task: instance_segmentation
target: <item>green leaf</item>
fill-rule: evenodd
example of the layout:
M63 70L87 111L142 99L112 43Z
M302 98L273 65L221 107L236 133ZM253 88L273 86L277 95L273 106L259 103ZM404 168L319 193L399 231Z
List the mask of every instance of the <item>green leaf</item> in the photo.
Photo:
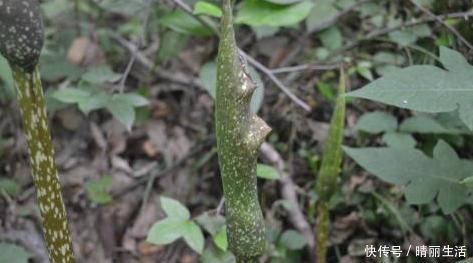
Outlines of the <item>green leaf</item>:
M417 115L404 120L400 126L400 131L408 132L412 133L443 134L460 134L465 131L451 127L445 127L437 120L427 115L421 114L423 115Z
M103 176L96 180L90 181L86 183L86 188L87 194L90 200L98 204L105 204L109 203L113 201L112 197L110 196L108 192L110 187L113 182L113 178L110 176Z
M248 65L248 70L250 75L255 82L256 84L256 89L251 99L250 106L250 110L255 113L258 112L261 107L263 101L264 95L264 84L259 74L253 67L249 66Z
M290 250L299 250L303 248L307 245L307 243L305 239L299 232L292 230L287 230L282 234L280 239L279 241L280 245L281 245Z
M470 176L473 170L473 163L466 160L459 159L456 153L448 144L443 141L439 141L434 150L433 158L428 157L422 152L416 149L410 148L391 147L373 148L361 148L357 149L345 147L344 149L347 154L366 170L387 182L399 185L404 186L407 201L412 204L425 204L430 202L436 197L438 203L444 213L448 214L454 211L458 208L465 202L468 192L466 186L462 184L462 180Z
M236 262L235 258L231 252L229 250L225 251L221 251L220 249L216 249L215 247L211 246L205 250L201 258L202 262L203 263L234 263Z
M309 1L304 1L289 5L281 5L259 0L247 0L243 2L240 10L237 15L235 22L237 23L241 23L253 26L272 26L276 27L281 26L290 26L295 25L307 17L313 5L313 3Z
M1 257L0 261L2 262L9 263L28 263L31 256L24 248L13 244L7 243L0 243L0 253Z
M331 24L327 22L329 22L336 16L337 16L339 11L334 6L334 0L320 0L315 2L315 6L311 9L310 13L307 18L306 23L306 28L309 33L327 28Z
M195 223L191 221L187 221L183 226L183 237L187 244L195 251L200 254L202 254L204 246L204 237L201 228Z
M224 227L225 225L225 219L223 216L219 215L214 215L207 212L205 212L194 219L198 223L208 232L212 235L216 235L218 231Z
M402 46L406 46L412 44L414 44L418 39L418 38L431 36L431 31L429 26L424 24L421 24L416 26L396 31L389 33L389 38L395 42Z
M467 63L465 58L456 51L444 47L440 47L440 59L446 70L433 66L427 65L418 65L405 68L391 73L367 85L361 89L346 94L349 96L368 99L408 109L431 113L459 111L460 119L471 129L473 129L473 87L473 67Z
M108 82L115 82L121 79L122 75L120 74L115 73L107 66L101 66L93 68L92 68L87 71L82 77L82 80L95 84L102 84Z
M66 103L70 103L72 104L77 103L83 100L89 100L91 96L90 92L83 90L75 88L64 88L59 90L55 91L51 94L52 97L62 102Z
M126 103L135 107L140 107L148 105L149 103L148 99L136 93L128 93L124 94L118 94L114 95L114 98L119 101L122 102L122 101Z
M328 83L323 81L319 81L317 84L317 88L321 95L327 99L333 101L336 99L332 86Z
M268 165L262 164L257 164L256 175L260 178L272 180L276 180L280 178L279 172L273 167Z
M217 6L213 4L203 1L199 1L194 5L194 9L193 13L196 15L207 15L215 17L219 17L218 18L222 16L222 10Z
M319 34L320 39L324 47L325 47L330 50L335 50L339 48L343 45L343 37L340 31L337 26L333 26L323 31Z
M151 228L148 234L147 238L147 242L149 242L158 245L164 245L169 244L173 242L184 235L185 227L189 221L175 218L166 218L166 219L156 222Z
M163 25L179 33L196 36L203 37L212 35L212 32L208 28L204 26L196 19L192 16L185 12L181 10L176 10L166 15L158 21Z
M382 139L388 146L395 147L403 147L414 148L417 143L416 141L411 134L406 133L392 132L388 132L383 135Z
M129 130L130 131L134 122L135 118L135 110L133 105L128 103L128 101L122 99L122 98L113 96L115 97L108 101L106 107L110 112L113 116L115 118L125 125L128 131Z
M188 209L178 201L177 200L162 196L160 199L161 205L163 209L168 217L168 218L172 218L178 220L186 220L190 219L190 214Z
M397 130L397 122L396 118L392 115L388 113L379 111L373 111L375 112L364 113L359 119L354 128L355 130L373 134Z
M461 183L472 189L473 189L473 176L469 176L471 177L468 177L461 181Z
M20 192L20 186L18 183L11 179L7 178L0 178L0 194L3 190L4 191L8 194L14 196Z
M223 226L212 238L214 243L217 247L223 251L227 251L228 247L228 243L226 226Z
M217 78L217 72L216 63L213 61L207 63L202 66L199 76L201 81L206 89L213 99L215 99L216 94Z

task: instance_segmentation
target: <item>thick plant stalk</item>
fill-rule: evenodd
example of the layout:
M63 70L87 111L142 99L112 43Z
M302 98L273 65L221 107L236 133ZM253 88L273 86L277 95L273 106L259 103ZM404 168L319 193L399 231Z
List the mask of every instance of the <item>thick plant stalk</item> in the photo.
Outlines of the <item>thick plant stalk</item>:
M318 213L317 226L317 263L326 263L327 244L329 231L329 213L328 204L336 189L337 183L337 179L341 169L342 159L342 144L344 127L346 103L344 94L346 89L346 78L342 67L340 73L340 79L338 93L339 93L336 104L333 116L332 116L328 140L324 154L316 185L316 191L320 198L317 208Z
M43 25L40 17L39 4L36 0L0 0L0 52L9 62L13 71L13 75L17 91L17 96L27 140L34 183L36 188L39 206L42 219L43 229L49 253L50 263L66 263L73 262L73 255L72 246L65 208L61 193L57 169L55 163L53 145L50 136L42 86L37 65L43 42Z
M248 73L245 63L238 52L234 35L231 0L223 0L223 16L221 24L221 35L218 56L217 85L215 111L216 131L219 161L224 191L228 238L230 250L235 254L238 262L246 263L255 262L264 253L266 244L265 226L261 209L258 201L256 171L256 160L258 149L271 129L267 125L264 121L250 111L250 100L256 88L255 84Z

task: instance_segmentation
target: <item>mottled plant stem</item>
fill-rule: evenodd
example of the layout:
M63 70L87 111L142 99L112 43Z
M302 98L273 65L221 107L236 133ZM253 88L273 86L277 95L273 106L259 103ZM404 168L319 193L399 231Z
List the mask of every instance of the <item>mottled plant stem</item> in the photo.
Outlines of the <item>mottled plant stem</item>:
M72 246L65 208L62 197L58 174L55 163L53 146L48 127L48 123L43 93L39 71L37 68L32 72L27 72L20 68L13 66L14 79L17 89L17 97L23 121L25 135L27 140L33 177L36 189L40 211L42 217L43 229L49 252L50 261L54 263L64 263L73 262L73 255Z
M238 52L234 34L232 12L232 4L230 0L223 0L223 17L221 23L221 34L218 57L216 102L215 109L216 132L219 161L223 184L225 199L225 206L228 238L230 250L235 254L238 262L245 263L257 262L259 256L264 253L266 244L265 225L261 209L258 201L256 171L256 159L258 150L270 130L266 123L250 111L250 100L256 88L255 84L248 73L245 63Z
M44 40L44 29L38 0L0 0L0 52L8 61L12 69L17 92L18 105L19 104L29 151L33 179L37 193L43 228L51 263L67 263L74 262L72 244L56 166L54 156L54 152L49 130L44 98L39 70L37 66Z
M331 198L336 191L338 175L340 173L342 161L342 145L346 107L346 103L344 94L346 89L346 79L343 68L341 67L338 93L338 97L336 101L335 109L332 117L328 139L324 153L321 166L316 184L316 191L319 197L319 202L317 207L318 215L316 236L317 234L317 263L326 263L327 246L329 231L329 213L328 204Z

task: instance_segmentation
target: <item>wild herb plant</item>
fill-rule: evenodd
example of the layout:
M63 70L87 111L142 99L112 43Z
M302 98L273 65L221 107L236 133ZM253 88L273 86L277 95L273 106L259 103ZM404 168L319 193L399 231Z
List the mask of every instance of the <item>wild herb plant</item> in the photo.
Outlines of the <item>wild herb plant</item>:
M38 199L39 207L42 218L43 230L49 253L50 261L54 263L65 263L74 261L71 239L55 161L54 151L48 126L48 122L39 70L37 65L44 39L43 24L41 18L38 0L1 0L0 5L0 53L8 60L13 72L18 102L22 116L29 152L33 177Z
M317 208L317 227L316 231L317 239L317 263L326 263L327 246L329 233L329 210L328 206L331 198L334 194L336 190L338 176L341 171L342 157L343 153L342 148L342 144L344 128L346 103L344 94L346 89L346 77L343 68L340 71L340 76L338 92L338 96L331 121L329 134L321 165L317 178L316 185L316 192L319 198Z
M404 147L391 146L387 147L355 148L345 148L345 152L364 168L373 174L388 182L402 186L409 204L426 204L436 199L439 206L445 214L450 214L468 202L468 197L473 193L472 180L473 161L461 159L450 145L443 140L439 140L433 150L432 156L414 147L415 141ZM431 65L416 65L395 71L380 78L360 89L346 94L349 96L373 100L403 108L428 113L458 113L459 118L470 130L473 128L472 99L473 68L460 53L445 47L440 47L440 58L443 68ZM417 121L422 121L434 128L434 132L449 132L464 133L464 129L443 126L433 119L422 115L417 117ZM410 130L417 129L412 121L402 125L401 129Z
M226 219L229 247L236 257L238 262L257 262L259 257L264 253L266 244L265 226L261 209L258 200L256 176L256 161L258 149L271 129L267 126L265 122L250 111L250 102L256 86L247 69L246 63L239 52L236 43L233 25L232 0L224 0L223 5L223 15L221 23L220 42L217 63L217 85L215 107L216 132L219 162L224 191Z

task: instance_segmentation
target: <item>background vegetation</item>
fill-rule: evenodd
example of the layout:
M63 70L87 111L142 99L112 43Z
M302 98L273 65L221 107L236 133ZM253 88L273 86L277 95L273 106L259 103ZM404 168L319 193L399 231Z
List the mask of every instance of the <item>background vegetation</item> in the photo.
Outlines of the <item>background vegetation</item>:
M347 97L344 137L345 152L351 158L344 158L336 189L326 205L330 211L327 262L366 262L365 246L399 246L406 251L409 246L434 245L466 246L472 252L471 166L471 93L447 92L470 88L473 33L471 27L471 1L424 0L420 1L348 0L246 0L235 3L237 41L259 86L250 107L273 128L260 152L258 169L260 198L268 231L268 248L263 260L270 262L314 262L318 195L316 185L337 96L340 64L346 68L346 90L358 90ZM40 63L60 173L78 262L235 262L227 244L221 185L216 155L213 109L216 81L216 59L220 1L151 0L52 0L42 1L47 37ZM8 63L0 58L0 252L9 262L48 262L38 223L39 215L28 166L26 142L21 132L21 120L15 106L13 83ZM413 255L408 258L385 257L386 262L421 262ZM422 93L422 87L446 88L446 93ZM390 97L369 91L390 88L396 92ZM404 93L407 87L418 87L417 93ZM353 97L367 98L399 107L394 107ZM410 65L429 65L419 71Z

